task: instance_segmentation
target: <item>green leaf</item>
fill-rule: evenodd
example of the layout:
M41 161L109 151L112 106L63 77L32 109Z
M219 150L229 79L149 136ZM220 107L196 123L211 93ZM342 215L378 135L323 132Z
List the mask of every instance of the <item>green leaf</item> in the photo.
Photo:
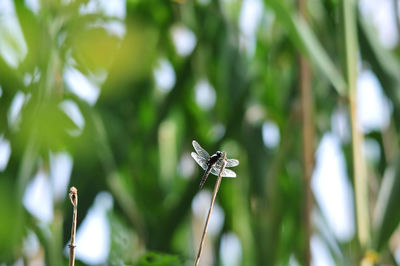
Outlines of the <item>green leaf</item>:
M141 257L137 265L138 266L175 266L182 265L182 263L178 258L178 256L167 254L152 252L148 252Z
M294 43L301 51L305 52L315 65L332 84L338 93L342 96L346 94L346 83L343 77L334 64L305 20L291 12L288 6L283 3L283 1L273 0L264 2L273 9L279 22L288 30L289 36Z
M359 17L358 24L359 43L362 59L368 61L370 68L377 76L384 92L391 100L393 104L393 109L394 123L397 129L400 129L400 75L399 77L400 69L400 64L398 60L396 60L395 54L384 48L376 37L376 33L371 25L368 24L363 18Z
M388 169L385 174L382 183L379 193L374 215L374 225L373 246L377 251L381 251L383 247L385 247L391 236L399 224L400 220L400 157L398 157L395 162L395 166Z

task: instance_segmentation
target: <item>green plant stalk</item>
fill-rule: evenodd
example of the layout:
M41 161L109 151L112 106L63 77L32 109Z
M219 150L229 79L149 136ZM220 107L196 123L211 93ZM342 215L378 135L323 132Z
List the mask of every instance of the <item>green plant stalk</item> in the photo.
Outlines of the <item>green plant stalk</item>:
M393 10L395 17L396 26L398 34L400 35L400 19L399 15L400 15L399 9L399 5L398 0L392 0L393 6Z
M274 0L264 1L264 3L274 10L277 19L287 30L292 41L305 55L306 53L311 61L331 83L339 95L344 96L346 95L346 84L344 79L340 72L336 67L333 61L316 37L310 27L304 19L291 11L286 1Z
M24 229L24 223L26 222L26 218L24 214L23 200L23 196L26 188L31 176L32 176L36 166L36 159L38 155L38 146L34 139L35 138L31 135L25 148L21 163L20 163L17 175L16 199L16 224L15 229L13 233L13 238L20 239Z
M106 178L107 184L109 188L116 200L127 215L130 221L135 228L136 232L138 233L140 246L144 246L146 235L145 225L136 205L131 196L127 190L123 185L116 169L116 164L109 144L107 140L106 132L103 121L99 115L96 111L88 110L91 115L92 121L98 133L98 153L100 158L103 163L104 169L108 173Z
M45 239L47 243L48 257L47 265L63 265L63 258L60 254L62 253L63 247L63 239L62 235L63 229L63 223L64 219L62 210L58 206L54 211L53 219L50 225L51 235L47 235Z
M343 3L344 25L346 60L347 80L348 84L352 137L352 152L354 168L355 203L356 207L357 227L358 239L361 247L365 248L370 240L370 221L368 207L368 186L366 166L362 148L363 140L363 136L359 128L359 122L357 112L356 94L357 68L357 55L358 51L357 42L356 19L355 14L355 2L352 0L344 0Z
M224 170L226 162L226 153L224 153L224 156L221 169L215 185L211 202L209 210L206 221L204 227L202 235L198 252L195 263L194 265L197 266L199 263L202 251L204 244L205 237L207 232L209 222L214 204L215 202L216 196L220 186L222 178L222 173Z

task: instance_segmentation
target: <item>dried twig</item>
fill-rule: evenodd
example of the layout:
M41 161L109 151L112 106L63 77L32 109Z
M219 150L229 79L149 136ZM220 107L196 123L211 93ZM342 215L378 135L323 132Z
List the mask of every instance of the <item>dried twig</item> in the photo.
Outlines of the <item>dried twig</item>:
M199 263L201 254L204 244L205 237L207 232L209 222L214 204L217 193L219 189L222 178L222 173L224 170L226 162L226 154L224 151L224 156L221 169L215 185L213 194L209 210L205 225L203 231L199 248L197 256L195 263L195 266L197 266Z
M69 197L73 206L73 217L71 233L71 241L69 245L70 253L69 264L70 266L74 266L75 264L75 241L76 231L77 215L77 211L78 197L77 190L75 187L71 187L70 190Z
M314 158L313 142L314 140L314 131L312 118L313 114L312 89L311 91L312 77L311 68L304 55L299 54L299 68L302 114L303 149L303 165L304 187L304 215L303 220L305 234L304 245L304 265L311 265L311 260L310 241L312 232L311 225L312 197L311 186L311 177L313 172ZM307 5L306 0L298 0L298 13L307 21L307 11L306 13Z

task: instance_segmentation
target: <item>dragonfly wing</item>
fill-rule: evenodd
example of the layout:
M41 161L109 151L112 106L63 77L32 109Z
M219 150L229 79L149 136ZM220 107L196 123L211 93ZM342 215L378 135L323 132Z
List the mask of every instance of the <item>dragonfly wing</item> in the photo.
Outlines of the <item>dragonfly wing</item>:
M204 169L202 170L207 170L207 167L208 169L206 158L205 160L202 156L201 158L197 153L192 152L191 155L194 160Z
M226 162L225 167L233 167L239 165L239 161L236 159L226 159ZM222 160L219 160L217 163L217 167L220 168L222 167Z
M213 168L212 166L211 173L212 174L216 176L218 176L220 172L220 170L221 168L217 166L214 166Z
M224 169L223 173L222 171L222 176L225 177L234 178L236 177L236 173L233 171L229 169Z
M197 153L206 160L209 160L207 159L211 157L210 156L207 151L202 148L197 141L193 140L192 143L193 146Z
M226 167L234 167L238 165L239 165L239 161L236 159L227 159L226 162Z
M225 167L224 171L223 171L221 176L224 177L229 177L234 178L236 177L236 173L233 171L229 169L226 169ZM217 165L215 166L211 169L211 173L216 176L219 176L220 172L220 170L221 168Z

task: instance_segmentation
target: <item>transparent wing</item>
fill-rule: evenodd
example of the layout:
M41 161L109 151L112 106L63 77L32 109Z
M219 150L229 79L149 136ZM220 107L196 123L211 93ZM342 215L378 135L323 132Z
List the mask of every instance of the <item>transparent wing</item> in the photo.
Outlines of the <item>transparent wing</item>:
M200 157L197 153L193 152L192 151L191 155L196 162L205 170L207 170L208 166L207 165L207 160L202 157Z
M205 159L208 160L209 157L210 159L210 156L207 151L202 148L197 141L193 140L192 143L192 144L194 148L198 154L199 155Z
M233 171L229 169L226 169L225 167L224 171L223 171L221 176L224 177L229 177L234 178L236 177L236 173ZM218 176L220 172L220 170L221 168L217 165L215 166L211 169L211 173L216 176Z
M229 169L224 169L223 173L222 174L223 177L236 178L236 173L233 171Z
M239 161L236 159L226 159L226 163L225 167L234 167L238 165L239 165ZM217 163L217 167L220 168L222 167L222 160L219 160Z
M238 165L239 165L239 161L236 159L227 159L226 162L226 167L234 167Z

